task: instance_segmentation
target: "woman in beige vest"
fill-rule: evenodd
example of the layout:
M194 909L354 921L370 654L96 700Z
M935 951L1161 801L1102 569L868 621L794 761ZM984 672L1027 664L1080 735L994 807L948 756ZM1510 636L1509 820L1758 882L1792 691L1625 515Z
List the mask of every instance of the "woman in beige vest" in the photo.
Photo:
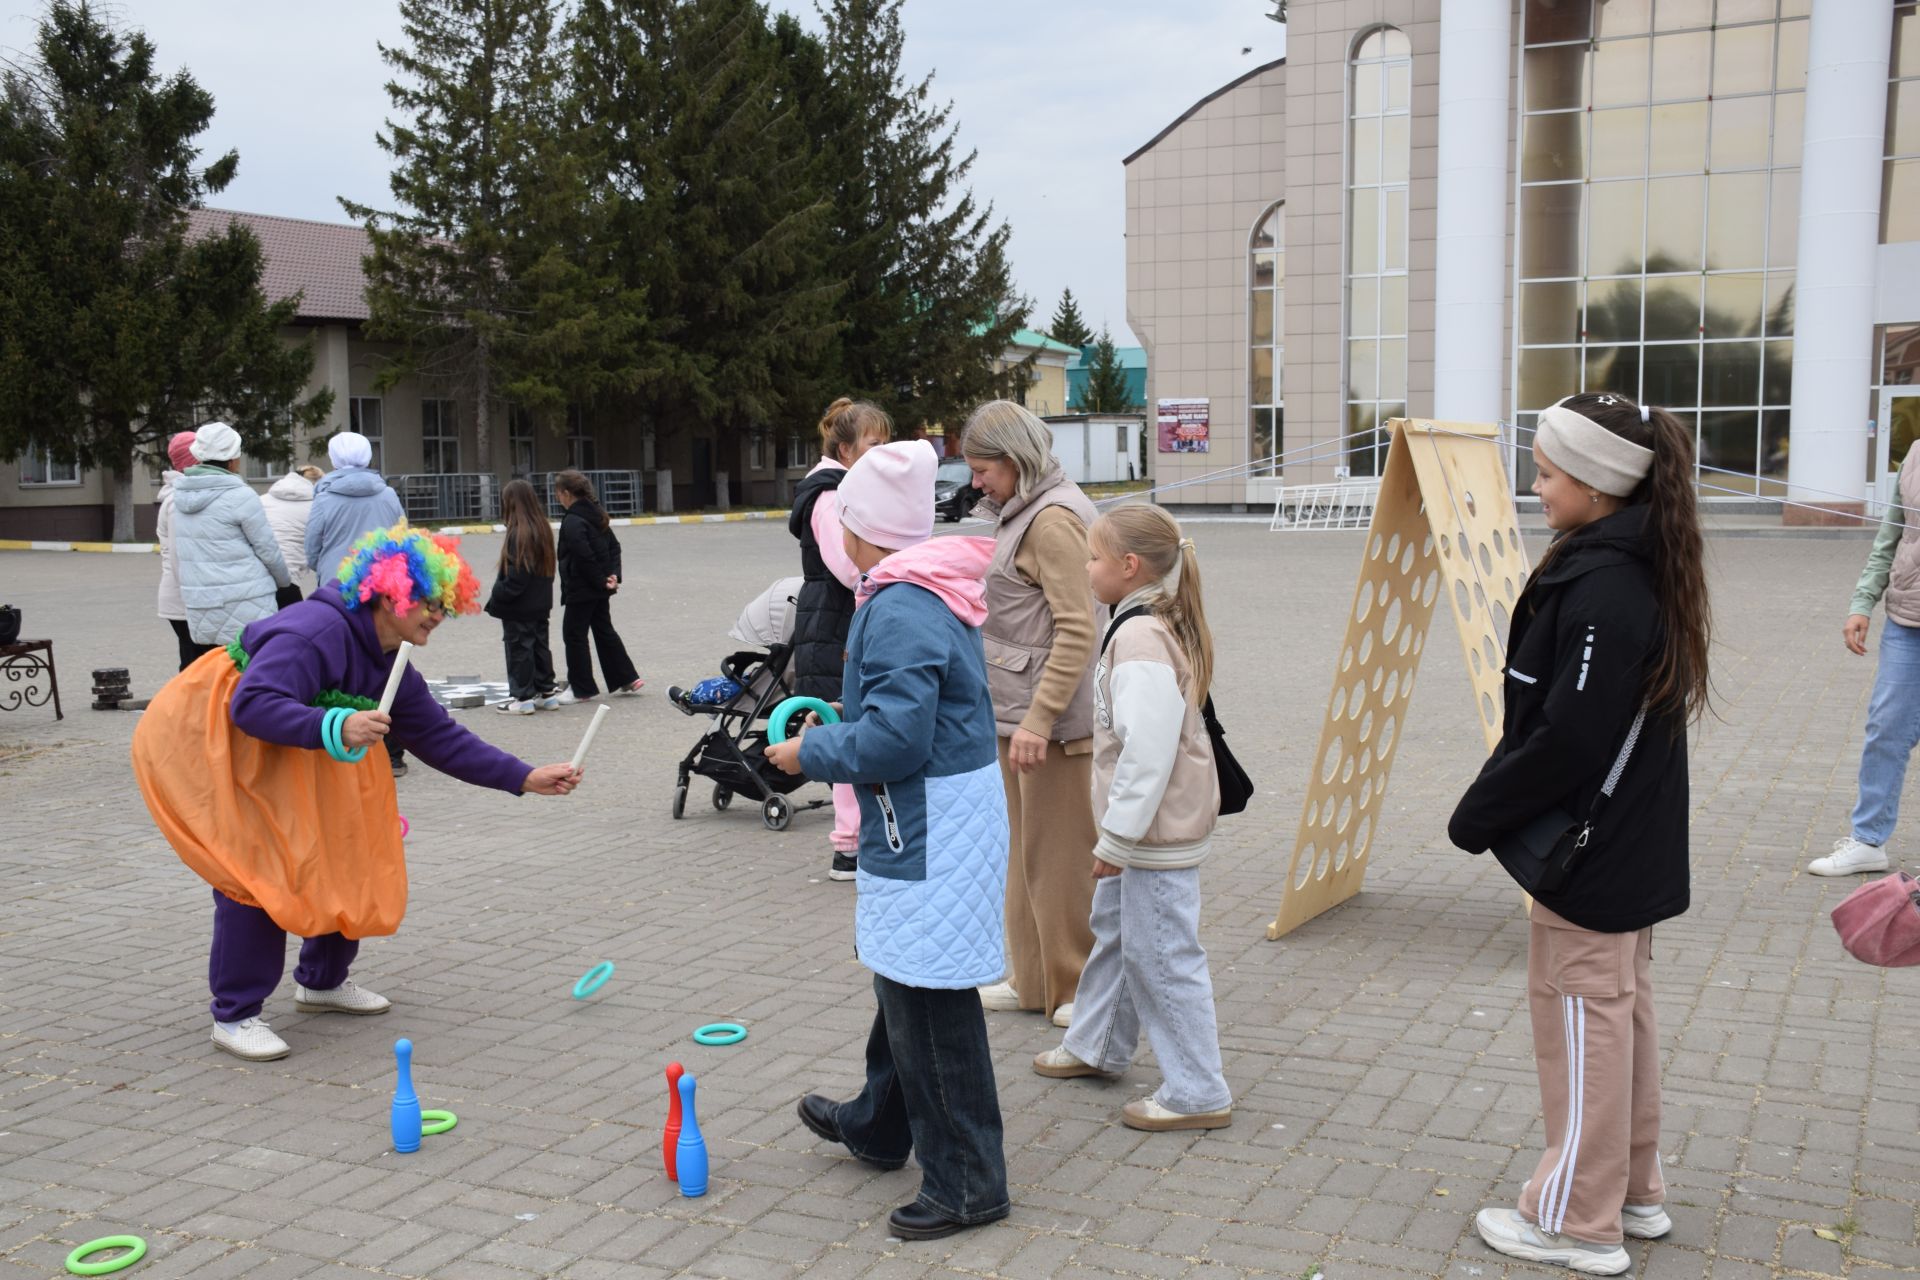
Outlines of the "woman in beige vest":
M1051 431L1038 417L1011 401L992 401L973 412L961 437L961 449L984 496L976 512L996 521L996 552L987 577L988 616L983 633L1008 808L1010 847L1005 921L1010 965L1009 980L980 991L987 1010L1037 1010L1067 1027L1079 978L1091 949L1092 853L1097 837L1092 810L1092 658L1105 612L1094 600L1087 580L1088 532L1097 512L1053 456Z

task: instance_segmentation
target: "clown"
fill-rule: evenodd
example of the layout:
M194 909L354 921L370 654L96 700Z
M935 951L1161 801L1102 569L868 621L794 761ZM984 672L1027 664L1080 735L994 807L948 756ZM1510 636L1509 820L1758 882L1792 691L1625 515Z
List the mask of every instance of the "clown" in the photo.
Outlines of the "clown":
M440 708L417 670L406 669L389 715L376 708L402 640L423 647L447 615L475 612L479 586L453 540L401 524L361 536L340 564L336 578L306 600L246 627L232 645L207 653L161 689L133 735L133 767L149 811L181 859L213 888L214 920L209 975L214 1045L251 1062L284 1058L291 1050L260 1014L284 972L286 932L304 939L295 976L295 1007L308 1012L385 1013L391 1002L347 978L361 938L395 933L406 908L407 878L387 747L406 747L435 768L468 783L516 794L568 795L582 776L567 763L535 768L479 739Z

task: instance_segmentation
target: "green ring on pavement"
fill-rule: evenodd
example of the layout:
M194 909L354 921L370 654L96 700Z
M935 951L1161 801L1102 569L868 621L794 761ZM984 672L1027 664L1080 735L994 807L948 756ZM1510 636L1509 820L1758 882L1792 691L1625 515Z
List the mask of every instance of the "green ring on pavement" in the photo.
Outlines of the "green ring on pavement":
M453 1129L458 1122L456 1114L446 1110L426 1109L420 1113L422 1124L422 1134L430 1136L444 1133Z
M821 699L812 697L792 697L779 702L768 716L767 738L769 743L776 744L786 741L787 724L796 713L803 711L810 711L818 715L824 724L840 723L840 717L831 704Z
M66 1257L65 1266L70 1273L85 1276L105 1275L124 1269L141 1260L147 1251L147 1243L143 1238L131 1235L116 1235L93 1240L79 1246ZM83 1262L86 1256L111 1249L126 1249L130 1251L122 1256L99 1262Z
M611 977L616 969L612 961L603 961L592 968L577 981L573 989L574 999L585 999L601 988Z
M736 1023L723 1023L706 1024L694 1031L693 1038L696 1043L711 1046L725 1046L737 1044L745 1040L748 1035L746 1028Z

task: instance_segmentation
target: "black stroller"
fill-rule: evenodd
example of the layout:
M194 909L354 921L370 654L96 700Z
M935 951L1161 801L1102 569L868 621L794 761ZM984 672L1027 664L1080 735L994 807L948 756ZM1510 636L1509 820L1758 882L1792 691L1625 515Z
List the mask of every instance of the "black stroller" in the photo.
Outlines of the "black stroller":
M669 688L668 699L688 716L709 715L711 725L680 763L672 805L673 819L683 818L692 775L713 780L712 804L717 811L727 811L735 794L748 796L760 805L763 824L772 831L785 831L795 812L828 807L830 798L797 803L787 798L809 780L782 772L764 759L768 715L793 692L786 674L791 658L791 607L800 579L784 579L749 605L731 634L742 642L766 644L766 648L737 651L721 660L721 679L705 681L694 689Z

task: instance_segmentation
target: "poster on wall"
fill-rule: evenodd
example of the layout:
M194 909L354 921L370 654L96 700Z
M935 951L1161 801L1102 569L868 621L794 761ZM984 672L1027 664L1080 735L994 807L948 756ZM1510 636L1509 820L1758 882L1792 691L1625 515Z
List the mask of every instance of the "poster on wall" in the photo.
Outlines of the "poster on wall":
M1162 398L1157 401L1158 450L1162 453L1209 453L1210 416L1209 398Z

